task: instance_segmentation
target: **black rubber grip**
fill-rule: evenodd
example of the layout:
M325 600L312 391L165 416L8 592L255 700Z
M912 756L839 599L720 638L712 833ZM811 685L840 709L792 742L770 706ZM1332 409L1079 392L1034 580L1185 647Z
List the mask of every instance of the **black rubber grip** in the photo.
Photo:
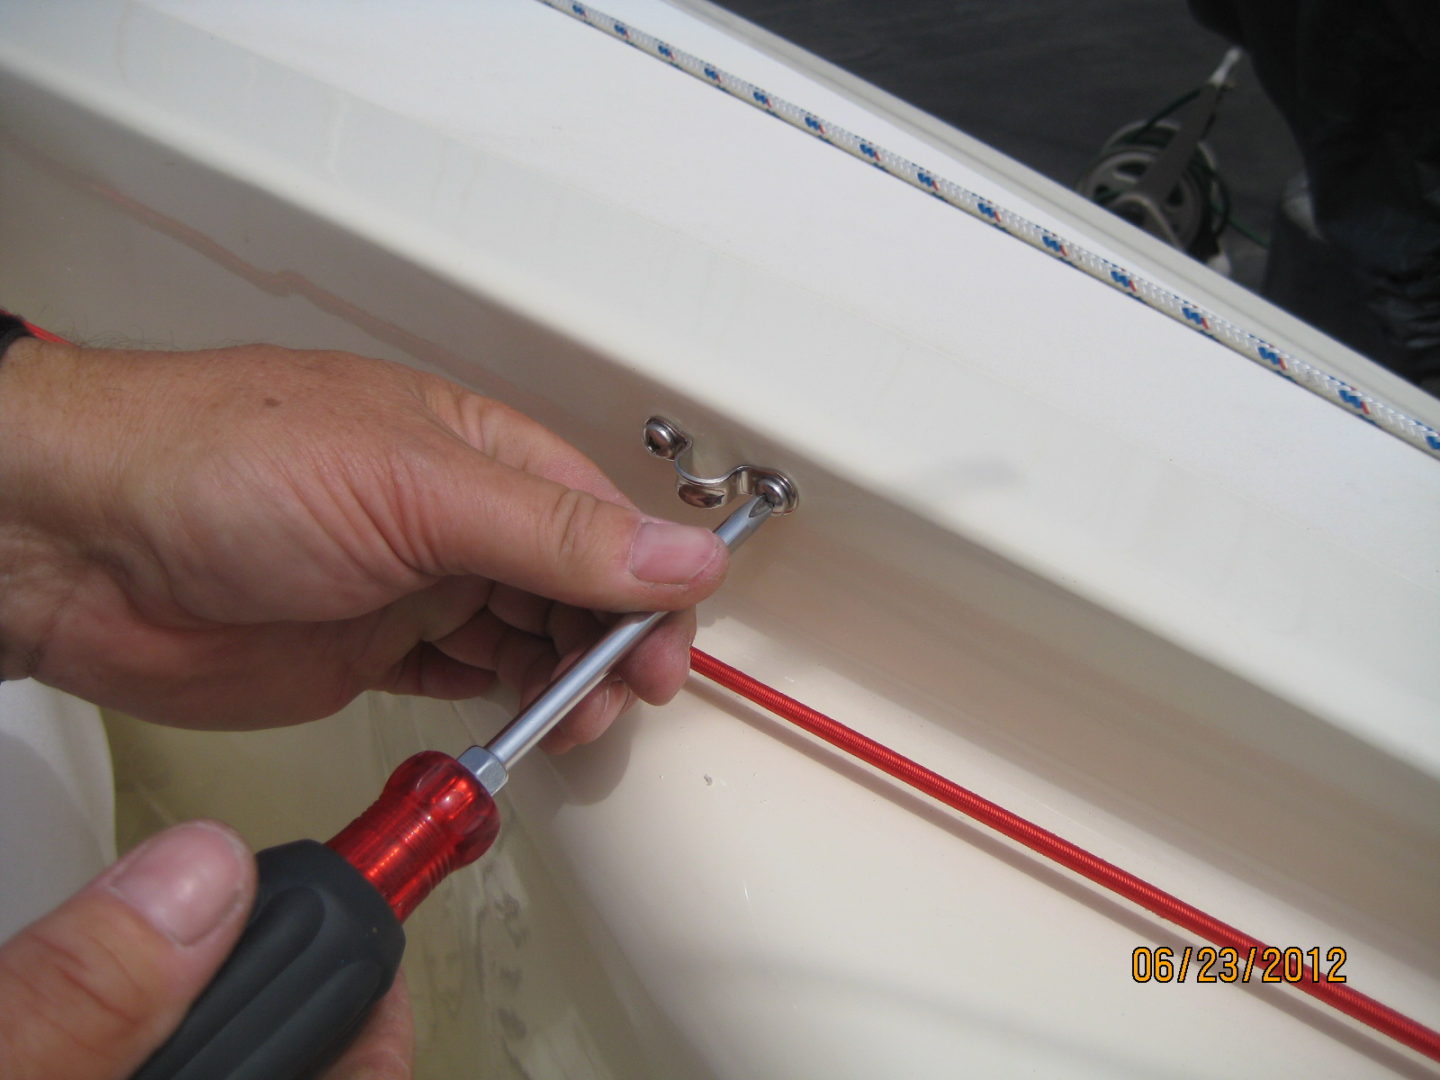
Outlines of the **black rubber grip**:
M259 886L256 904L236 949L195 1003L178 1030L135 1075L133 1080L300 1080L322 1070L353 1036L367 1015L391 985L405 946L404 931L384 899L344 858L317 841L304 840L264 850L257 855Z

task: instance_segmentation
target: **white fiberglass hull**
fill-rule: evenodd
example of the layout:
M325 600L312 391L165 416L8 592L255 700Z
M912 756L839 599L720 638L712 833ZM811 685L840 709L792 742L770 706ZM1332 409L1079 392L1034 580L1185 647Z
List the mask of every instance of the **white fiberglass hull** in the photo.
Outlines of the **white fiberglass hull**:
M0 7L0 302L77 339L185 347L262 339L392 357L446 374L531 412L592 455L647 509L678 516L669 470L639 450L640 424L654 411L680 419L718 467L746 460L785 467L801 485L803 509L761 532L703 615L700 646L1261 938L1306 948L1344 947L1355 986L1424 1020L1440 998L1440 602L1440 466L1421 452L1023 244L530 0L385 11L330 4L94 3ZM411 922L411 982L422 1001L421 1076L657 1077L1426 1075L1424 1062L1285 988L1134 982L1132 949L1199 943L698 684L665 710L640 710L598 745L517 771L498 848L440 890ZM131 829L198 812L233 819L257 845L336 831L413 749L460 750L504 719L503 701L445 705L377 697L309 728L236 737L117 726L117 774ZM683 10L648 0L611 0L617 14L935 168L1311 356L1420 416L1434 405L1280 314L952 134L942 139Z

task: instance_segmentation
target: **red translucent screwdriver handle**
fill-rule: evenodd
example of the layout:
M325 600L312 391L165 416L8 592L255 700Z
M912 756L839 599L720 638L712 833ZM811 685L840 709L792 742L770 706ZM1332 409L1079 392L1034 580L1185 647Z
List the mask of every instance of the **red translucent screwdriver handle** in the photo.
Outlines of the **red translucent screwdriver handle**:
M299 1080L313 1076L338 1054L391 985L406 943L401 923L450 872L473 861L491 845L499 829L499 817L490 794L458 760L434 751L414 755L397 768L374 804L326 845L305 839L258 852L258 892L248 923L235 949L173 1034L131 1080Z
M491 796L470 771L451 756L435 751L423 751L406 760L393 772L375 803L325 845L340 855L371 883L402 922L449 873L474 861L489 848L499 831L499 816Z

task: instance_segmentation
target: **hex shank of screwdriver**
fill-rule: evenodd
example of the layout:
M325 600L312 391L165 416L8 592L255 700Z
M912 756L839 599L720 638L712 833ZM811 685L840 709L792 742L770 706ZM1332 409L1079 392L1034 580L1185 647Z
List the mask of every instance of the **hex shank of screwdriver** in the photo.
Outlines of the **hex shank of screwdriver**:
M668 612L627 614L531 704L482 748L474 747L460 757L460 762L473 770L493 795L505 778L494 769L497 764L507 772L512 764L537 744L584 696L601 683L614 667ZM732 552L737 548L770 517L773 507L763 496L751 496L714 531Z

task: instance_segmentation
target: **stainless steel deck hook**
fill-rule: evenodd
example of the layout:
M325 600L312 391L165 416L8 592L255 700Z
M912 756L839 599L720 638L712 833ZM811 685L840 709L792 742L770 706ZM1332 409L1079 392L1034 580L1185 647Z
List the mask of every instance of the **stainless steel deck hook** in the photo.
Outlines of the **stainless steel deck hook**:
M759 495L771 505L773 515L789 514L798 506L798 491L787 475L775 469L742 464L717 477L709 478L698 475L692 467L693 443L690 437L673 422L655 415L645 423L644 443L651 454L674 462L677 475L677 494L689 505L708 509L722 506L734 496Z

